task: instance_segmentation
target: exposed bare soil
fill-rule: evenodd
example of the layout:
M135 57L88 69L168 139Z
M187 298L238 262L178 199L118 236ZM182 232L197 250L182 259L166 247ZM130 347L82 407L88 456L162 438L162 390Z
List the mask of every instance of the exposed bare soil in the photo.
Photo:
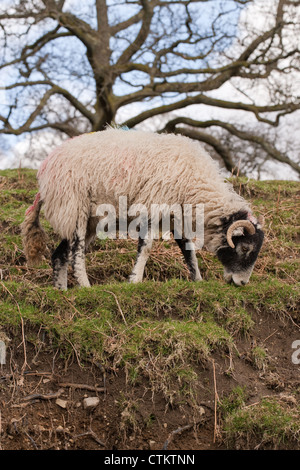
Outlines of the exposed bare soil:
M261 314L255 315L256 325L250 338L240 338L236 344L240 357L215 354L198 370L199 386L197 406L201 408L202 416L195 423L193 408L184 403L179 403L170 409L163 397L158 394L152 395L145 382L132 387L122 371L104 371L100 364L88 363L79 365L75 357L68 362L54 355L46 340L38 351L27 340L26 345L26 364L24 364L24 345L21 337L15 337L8 351L7 364L1 368L0 383L1 427L0 440L1 450L12 450L50 449L59 450L122 450L127 449L142 450L182 450L225 449L220 430L220 415L215 413L215 400L227 395L235 385L245 386L250 393L248 399L249 406L264 397L279 396L287 402L294 399L290 392L300 387L299 367L291 362L291 343L300 337L299 328L289 320L284 325L281 320ZM266 370L257 370L253 365L250 352L255 343L265 346L271 361ZM89 410L84 408L83 401L87 397L98 397L100 401L96 408ZM129 405L124 407L124 400Z

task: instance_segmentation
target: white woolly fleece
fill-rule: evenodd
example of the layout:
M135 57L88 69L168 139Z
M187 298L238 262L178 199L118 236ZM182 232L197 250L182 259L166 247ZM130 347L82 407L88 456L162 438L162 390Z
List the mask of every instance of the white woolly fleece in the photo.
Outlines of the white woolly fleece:
M54 150L43 163L38 173L41 199L44 203L44 213L54 229L63 238L70 239L76 228L77 220L95 215L97 206L104 203L112 204L118 207L119 196L128 196L128 207L132 204L141 203L145 205L150 213L150 204L197 204L204 203L205 219L205 226L208 230L205 244L209 245L214 228L220 225L220 218L241 210L250 211L249 207L245 200L233 191L232 185L225 181L217 165L199 143L183 136L171 134L158 134L150 132L109 128L107 130L83 135L69 140ZM214 247L210 246L209 250L214 251Z

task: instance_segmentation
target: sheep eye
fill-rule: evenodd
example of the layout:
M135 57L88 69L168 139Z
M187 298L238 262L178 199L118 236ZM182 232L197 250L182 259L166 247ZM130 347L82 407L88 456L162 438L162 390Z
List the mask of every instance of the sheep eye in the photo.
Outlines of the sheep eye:
M248 247L246 246L242 246L242 250L245 254L248 250Z

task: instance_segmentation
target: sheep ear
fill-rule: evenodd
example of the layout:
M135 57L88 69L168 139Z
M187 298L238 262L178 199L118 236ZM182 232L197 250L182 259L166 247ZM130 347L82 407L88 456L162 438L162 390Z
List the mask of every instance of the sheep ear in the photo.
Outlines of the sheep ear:
M241 236L245 235L244 234L244 228L242 227L238 227L233 231L232 236L232 237Z

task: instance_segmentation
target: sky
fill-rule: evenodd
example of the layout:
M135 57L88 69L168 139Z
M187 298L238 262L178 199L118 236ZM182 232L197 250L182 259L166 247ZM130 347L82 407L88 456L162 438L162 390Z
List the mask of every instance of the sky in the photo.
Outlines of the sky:
M38 168L40 164L39 160L32 160L32 155L36 155L40 152L37 143L33 142L29 134L25 134L17 137L14 136L4 137L0 135L0 169L19 167L25 167ZM275 0L256 0L255 4L248 7L243 11L246 13L241 15L241 21L239 25L241 34L247 34L247 24L255 25L258 29L263 27L268 18L266 12L268 7ZM237 121L237 112L232 110L224 110L200 105L180 111L180 115L185 115L194 117L198 115L201 116L205 111L205 119L215 118L230 121ZM286 138L287 132L291 135L292 145L292 151L299 155L300 145L300 137L296 127L299 127L300 118L298 112L298 121L292 115L285 118L286 123L283 127L282 134L283 138ZM286 165L269 163L266 167L266 171L261 174L264 179L270 178L287 179L297 179L297 175ZM221 99L226 95L226 99L240 100L245 101L245 97L231 84L226 83L223 87L213 92L212 95ZM140 104L134 104L119 110L118 119L121 122L133 116L140 111ZM41 155L44 156L49 147L49 152L53 146L53 133L49 131L44 131L41 146ZM87 19L88 11L84 9L88 2L84 3L73 0L67 0L67 8L71 8L76 14L78 7L83 19ZM247 126L252 126L257 123L254 118L243 112L239 112L238 121ZM140 125L139 127L154 130L157 126L157 117L151 121ZM258 87L256 91L261 101L263 103L266 90ZM112 15L116 15L121 12L118 6ZM5 95L2 94L0 106L5 102ZM11 81L12 77L7 76L6 79ZM121 19L127 19L123 15ZM201 17L202 22L205 20ZM8 4L10 0L6 0Z

